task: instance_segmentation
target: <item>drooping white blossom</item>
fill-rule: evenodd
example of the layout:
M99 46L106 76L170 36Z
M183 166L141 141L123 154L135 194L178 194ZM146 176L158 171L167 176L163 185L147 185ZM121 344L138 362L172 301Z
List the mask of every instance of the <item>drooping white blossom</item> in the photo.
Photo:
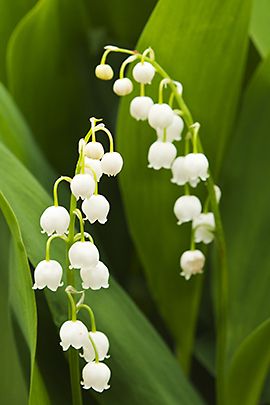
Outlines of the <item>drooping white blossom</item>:
M82 268L81 267L80 274L82 281L82 287L85 289L91 288L93 290L97 290L103 288L108 288L109 286L109 271L107 267L103 262L99 261L97 265L87 268Z
M132 73L134 79L139 83L146 84L150 84L155 74L155 69L151 63L147 62L138 62L134 67Z
M80 269L83 268L87 268L92 267L97 265L99 260L99 252L97 248L92 242L84 241L78 241L73 244L70 248L68 253L70 264L70 268Z
M99 64L101 65L97 65L95 69L95 73L96 77L102 80L110 80L112 79L114 74L113 70L111 66L107 64Z
M96 142L96 141L94 142L89 142L86 144L84 149L85 155L86 156L91 159L101 159L104 154L104 150L103 146L100 142Z
M178 220L177 224L180 225L185 222L188 222L193 220L201 214L202 208L201 203L198 197L191 195L186 195L178 198L175 203L174 208L174 212Z
M107 216L109 212L110 206L110 205L107 199L102 195L98 194L99 195L92 195L89 199L85 199L82 204L82 210L86 216L90 223L94 223L96 221L101 222L99 223L104 224L107 220Z
M203 268L205 263L205 257L203 253L199 250L188 250L183 253L180 259L180 265L182 269L181 275L187 280L189 280L192 275L198 274L203 272Z
M189 175L189 182L192 187L196 187L200 180L205 181L206 181L209 176L208 171L209 165L208 160L204 154L200 153L190 153L185 156L185 160L186 170L188 171Z
M174 116L174 113L172 109L168 104L163 103L161 104L155 104L150 108L148 116L148 121L150 126L157 130L158 129L163 129L168 127L172 124Z
M132 117L139 121L140 120L146 120L148 117L149 112L154 103L152 99L150 97L144 96L138 96L133 99L130 104L130 113Z
M103 172L102 170L101 161L97 159L93 159L86 157L85 158L85 173L89 174L94 178L93 170L95 173L97 182L99 182L101 177L102 177Z
M54 260L44 260L39 263L35 269L34 274L34 281L33 289L42 289L48 287L52 291L56 291L59 287L63 285L62 278L63 270L61 264Z
M196 243L197 243L204 242L202 243L208 244L212 242L214 238L215 225L215 221L214 216L212 212L208 212L210 213L201 213L198 217L193 220L192 226L194 230L194 239Z
M166 141L171 142L181 140L181 136L184 126L184 122L182 118L178 115L174 114L173 120L171 124L166 128ZM157 128L157 132L158 138L163 141L164 135L164 129Z
M74 176L70 184L70 186L72 193L76 198L77 200L80 198L84 199L86 198L90 198L91 195L93 195L95 188L95 182L92 175L88 174L89 173L85 173L83 174L78 174Z
M185 161L185 157L183 156L178 156L173 162L171 167L173 178L172 176L171 182L178 185L183 185L187 183L189 179L189 173L186 167Z
M109 346L109 341L107 337L104 333L99 331L94 331L96 332L89 332L89 336L90 335L92 340L93 340L97 350L98 354L99 361L101 361L110 356L108 356ZM93 345L90 339L89 339L87 344L84 344L82 357L88 362L94 361L95 359L95 351L93 347Z
M108 175L109 176L116 176L121 170L123 166L123 159L119 152L108 152L106 153L105 153L101 160L101 166L104 174Z
M164 168L168 169L170 168L172 163L176 156L177 152L177 150L175 146L170 142L155 141L151 146L150 146L148 154L148 160L149 162L148 167L157 170Z
M127 78L123 78L121 79L117 79L114 83L113 87L113 91L119 96L123 96L127 95L131 93L133 89L133 84L131 80Z
M92 388L96 391L98 392L102 392L110 388L110 385L108 385L109 379L110 381L111 372L109 368L106 364L98 362L98 363L94 362L90 362L85 365L85 366L82 371L82 376L83 380L81 383L84 389L88 389Z
M70 320L69 321L65 321L62 325L60 329L60 337L61 341L60 344L62 347L64 351L68 350L70 346L74 347L75 349L79 349L81 348L88 343L89 338L88 333L87 327L84 324L84 323L79 320L74 321Z
M68 229L70 221L70 216L68 211L62 206L51 206L46 208L41 216L40 221L40 225L42 229L42 233L47 233L49 236L55 232L57 234L62 235L66 233Z

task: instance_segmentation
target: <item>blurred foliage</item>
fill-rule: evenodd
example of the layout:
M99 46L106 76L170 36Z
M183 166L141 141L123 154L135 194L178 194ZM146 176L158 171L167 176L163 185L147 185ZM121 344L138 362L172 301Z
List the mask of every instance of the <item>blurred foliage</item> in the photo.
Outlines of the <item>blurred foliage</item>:
M158 60L170 75L184 83L184 95L196 119L201 122L203 141L217 180L222 185L223 193L221 208L227 236L230 268L230 316L228 328L227 379L227 404L258 405L269 364L269 305L268 294L270 261L268 253L270 217L267 178L269 172L268 139L270 96L270 1L264 0L245 0L225 0L221 3L214 0L131 0L127 2L102 0L18 0L14 1L0 0L0 93L0 188L5 216L11 226L12 241L9 247L10 234L1 216L1 322L4 332L0 337L3 366L6 372L0 383L0 403L27 404L27 391L32 392L32 404L50 403L69 403L68 372L64 357L57 347L57 327L63 319L66 305L63 297L47 293L45 299L38 299L39 330L37 360L35 356L35 301L30 286L28 258L33 266L43 256L44 240L39 231L38 217L50 200L47 194L57 173L71 175L75 161L78 141L88 129L90 116L102 116L109 127L116 128L118 101L108 84L97 81L93 71L100 58L103 46L109 43L142 50L150 45L154 47ZM146 168L147 149L153 139L153 133L142 123L136 123L128 116L129 96L121 104L116 134L117 144L125 159L125 169L120 176L121 196L116 182L105 181L101 188L109 197L113 208L107 227L95 226L95 235L114 276L136 302L137 308L114 280L107 294L86 294L97 314L98 321L112 342L112 389L101 396L84 395L85 403L124 404L202 404L196 389L205 397L207 403L213 403L214 353L215 346L214 313L215 275L218 270L215 260L209 260L206 276L185 283L178 275L178 258L186 243L185 230L176 227L171 208L178 194L177 188L169 183L168 173L153 173ZM190 355L197 356L192 363L191 376L195 388L188 382L172 354L175 349L181 363L188 364ZM270 403L269 387L265 386L263 403ZM112 64L117 72L120 61L112 56ZM17 382L14 389L9 390L10 379ZM62 251L57 244L55 251L56 258ZM157 91L155 82L150 94ZM67 201L64 190L60 197Z

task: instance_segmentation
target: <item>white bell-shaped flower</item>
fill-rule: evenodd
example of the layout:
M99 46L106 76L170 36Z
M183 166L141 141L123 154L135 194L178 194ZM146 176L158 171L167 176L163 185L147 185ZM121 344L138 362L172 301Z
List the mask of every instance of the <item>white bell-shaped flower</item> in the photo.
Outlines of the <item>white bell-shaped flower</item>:
M134 67L132 73L134 79L139 83L146 84L150 84L155 74L155 69L151 63L147 62L138 62Z
M93 195L95 188L95 182L92 175L88 174L89 173L86 173L82 174L78 174L74 176L70 184L71 191L74 196L75 196L77 200L81 197L83 199L88 198L92 195Z
M159 129L163 129L168 127L172 124L174 116L174 113L171 107L167 104L163 103L164 104L155 104L150 108L148 116L148 121L150 126L157 130L159 127Z
M91 288L93 290L98 290L102 288L108 288L109 286L109 271L107 267L103 262L99 261L97 265L89 268L83 268L80 270L80 274L82 281L82 287L85 289Z
M133 99L130 104L130 113L132 117L139 121L140 120L146 120L148 117L149 112L154 103L152 99L150 97L144 96L138 96Z
M88 142L85 146L84 153L85 151L85 156L86 156L91 159L101 159L104 154L104 150L103 145L99 142Z
M166 141L171 142L181 140L181 136L184 126L184 122L182 118L178 115L174 114L173 120L171 124L166 128ZM164 128L163 130L159 128L157 130L157 134L159 139L163 140L164 134Z
M70 221L70 216L68 211L64 207L60 206L51 206L47 208L46 209L41 216L40 221L40 225L42 229L42 233L47 233L48 235L49 236L55 232L57 234L62 235L66 233L68 229Z
M74 321L70 320L63 323L60 329L60 338L61 340L60 344L62 347L64 351L68 350L70 346L74 347L75 349L79 349L88 344L89 337L87 327L79 320Z
M63 271L61 265L57 261L53 260L44 260L39 263L35 269L34 273L34 277L35 283L34 281L33 289L42 289L48 287L52 291L56 291L59 287L63 285L63 282L61 282Z
M96 246L91 242L82 241L78 241L73 244L70 248L68 253L70 264L70 268L80 269L81 268L87 268L92 267L97 265L99 260L99 252Z
M194 239L196 243L197 243L204 242L202 243L208 244L212 242L214 238L215 225L215 221L214 216L212 212L208 212L210 213L201 213L198 217L193 220L192 226L194 230Z
M171 182L181 186L187 183L189 179L189 174L187 170L186 171L185 157L181 156L178 156L173 162L171 167L173 178L172 176Z
M83 380L81 383L84 389L88 389L93 388L94 390L98 392L102 392L110 388L110 385L108 385L111 376L111 372L109 368L106 364L98 362L98 363L94 362L90 362L85 365L85 366L82 371L82 376Z
M221 198L222 194L220 187L218 185L214 185L215 194L217 202L218 203L219 203Z
M182 255L180 259L180 265L183 271L179 274L183 276L184 276L186 280L189 280L192 275L198 274L203 272L203 268L205 263L205 257L203 253L199 250L188 250L190 251L185 251Z
M175 203L174 208L174 212L178 220L177 224L180 225L185 222L191 221L193 220L201 214L202 208L201 203L198 197L191 195L186 195L178 198Z
M104 174L108 175L109 176L116 176L121 170L123 166L123 159L119 152L108 152L106 153L105 153L101 160L101 166Z
M94 175L92 170L94 170L94 171L96 175L97 182L99 182L101 177L102 177L103 172L102 170L101 161L97 159L93 159L86 157L85 158L85 173L90 174L94 179Z
M98 353L99 362L109 357L108 353L109 349L109 341L107 337L103 332L97 331L95 332L89 332L89 334L95 345ZM82 357L88 362L94 361L95 359L95 352L91 340L89 339L87 344L83 346L83 354L80 356Z
M186 168L189 174L189 182L192 187L196 187L200 179L205 182L209 176L208 171L209 165L208 160L204 154L200 153L190 153L185 156L185 160Z
M121 79L117 79L114 83L113 87L113 91L119 96L123 96L127 95L131 93L133 89L133 84L131 80L127 78L123 78Z
M106 223L108 212L109 214L110 205L107 199L102 195L92 195L89 199L85 199L82 204L82 210L86 216L90 223L94 223L96 221L100 222L102 224Z
M149 163L148 167L157 170L164 168L168 169L170 168L172 163L176 156L177 152L177 150L175 146L170 142L166 142L156 141L150 146L148 154L148 159Z
M99 64L101 65L97 65L95 69L95 73L96 77L102 80L110 80L112 79L114 74L113 70L111 66L107 64Z

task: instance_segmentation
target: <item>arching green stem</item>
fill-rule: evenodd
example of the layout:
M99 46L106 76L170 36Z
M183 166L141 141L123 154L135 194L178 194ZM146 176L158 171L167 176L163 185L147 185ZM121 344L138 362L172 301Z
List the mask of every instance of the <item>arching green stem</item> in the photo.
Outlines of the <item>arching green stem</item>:
M54 184L53 190L54 206L58 206L58 188L59 184L63 181L71 182L72 179L70 177L66 176L62 176L56 180Z
M88 312L90 319L91 324L91 328L92 332L96 332L96 328L95 317L93 311L88 305L84 304L81 304L77 306L77 312L81 311L80 310L80 309L84 309Z

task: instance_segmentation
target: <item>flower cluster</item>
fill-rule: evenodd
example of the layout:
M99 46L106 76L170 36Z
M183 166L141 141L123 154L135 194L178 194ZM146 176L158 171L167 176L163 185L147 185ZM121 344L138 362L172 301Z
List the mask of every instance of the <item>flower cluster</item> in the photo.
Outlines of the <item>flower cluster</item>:
M199 198L190 188L194 189L202 182L207 182L209 175L209 161L203 152L199 136L200 124L193 122L191 114L183 100L183 87L181 83L171 79L156 61L154 53L151 48L146 49L142 54L137 51L133 51L107 45L100 64L96 68L96 76L101 79L106 80L112 79L114 74L110 65L105 62L109 52L117 52L130 55L124 61L121 66L118 79L113 83L113 91L120 96L129 95L133 90L133 81L125 76L125 69L127 65L136 62L132 70L132 77L140 86L140 94L135 96L130 103L130 115L138 121L147 121L150 127L154 129L156 136L155 142L150 146L148 154L148 167L156 170L163 169L170 169L172 174L171 182L179 186L184 186L184 194L176 200L173 210L179 225L186 222L192 221L191 234L191 248L180 257L181 274L188 280L193 274L202 273L205 262L205 257L202 251L196 249L196 243L209 244L214 239L215 225L214 213L208 210L210 199L208 194L203 207ZM156 75L161 76L157 102L145 94L146 85L150 85ZM215 202L218 203L221 194L219 186L215 186ZM179 148L182 152L180 156L177 156L177 149L174 142L182 141ZM167 102L163 101L166 87L170 91Z
M107 365L101 362L108 357L109 343L107 336L103 333L96 330L95 318L92 309L84 303L85 289L97 290L109 287L109 271L107 267L100 259L100 255L91 235L84 230L85 222L88 221L92 224L97 221L102 224L107 221L110 205L106 197L98 193L98 185L102 175L115 176L122 170L123 160L120 154L114 151L113 137L103 123L98 123L98 119L90 118L91 127L85 137L79 141L79 155L74 176L72 178L63 176L56 180L53 189L54 205L45 209L40 219L40 225L43 233L48 235L45 258L35 267L33 289L42 289L46 287L52 291L55 291L64 284L62 278L67 279L67 286L65 290L69 301L69 319L63 323L60 329L61 346L65 352L71 347L82 351L81 355L87 363L82 372L82 384L85 389L92 388L99 392L110 388L108 384L111 373ZM62 265L57 261L51 259L51 242L58 237L66 243L68 260L65 277ZM63 180L70 184L71 197L69 211L58 203L58 186ZM96 134L101 131L108 136L110 144L110 151L105 153L102 143L96 141ZM91 330L81 321L77 319L78 313L83 309L89 312L91 324ZM75 274L79 270L81 281L82 291L75 290ZM75 221L77 217L80 227L80 232L75 234ZM82 201L81 210L76 206L80 200ZM80 297L77 303L74 298L75 294Z

